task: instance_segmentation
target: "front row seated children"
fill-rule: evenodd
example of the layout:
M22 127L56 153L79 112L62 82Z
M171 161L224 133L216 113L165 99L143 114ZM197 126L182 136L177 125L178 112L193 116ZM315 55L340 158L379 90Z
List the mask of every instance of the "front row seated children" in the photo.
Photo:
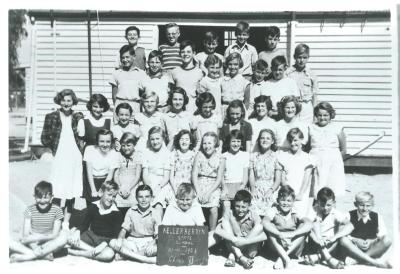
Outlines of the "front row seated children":
M228 211L231 207L231 202L234 198L237 191L246 187L248 180L249 157L249 153L245 152L243 148L244 144L243 135L237 128L229 132L231 133L225 138L224 145L228 147L228 151L222 154L222 156L225 162L224 177L222 184L222 190L221 199L223 203L223 214Z
M114 175L114 181L119 185L119 189L118 194L116 198L116 204L118 208L121 212L122 217L124 217L126 212L132 205L136 203L135 194L135 189L138 184L141 177L141 171L142 167L139 152L135 152L135 147L138 140L136 136L129 132L125 132L122 136L120 140L121 145L120 154L118 161L118 167Z
M392 268L391 264L387 261L383 260L382 257L391 246L391 242L386 233L386 229L382 216L371 210L374 205L374 198L371 193L362 191L355 195L355 210L350 211L350 221L354 229L348 237L342 237L340 243L345 250L345 254L349 256L346 260L346 265L361 263L368 264L381 268Z
M137 139L141 136L140 129L138 122L134 119L133 115L133 109L128 103L124 102L119 104L116 108L115 112L117 117L117 124L111 126L111 131L113 132L114 138L115 150L119 151L121 147L120 140L122 136L125 132L129 132L136 136Z
M151 205L154 196L151 187L147 185L140 185L136 190L137 205L131 207L126 214L120 231L117 238L110 241L110 246L116 253L116 259L121 256L120 260L125 258L146 263L156 263L156 257L157 250L156 239L158 231L158 227L161 222L160 216L156 213Z
M220 201L221 191L221 183L223 178L224 166L224 161L217 149L219 145L218 135L214 132L206 132L202 138L200 149L195 158L192 171L192 182L195 188L195 190L198 196L198 200L203 209L209 209L209 230L215 230L218 218L218 209Z
M220 240L225 240L225 243L230 253L225 263L225 266L230 267L235 266L235 261L241 264L246 270L252 268L254 262L253 260L257 254L262 241L266 240L266 236L263 230L260 217L251 208L251 194L246 190L240 190L235 194L232 209L228 209L225 213L220 224L217 227L212 237L209 237L209 246Z
M304 264L314 265L316 263L326 262L329 267L335 269L344 269L344 263L333 256L339 255L338 252L339 242L344 237L350 234L353 228L348 217L348 215L341 212L335 208L335 194L330 188L324 187L319 190L317 194L317 199L314 206L314 211L307 216L313 221L313 229L312 229L307 247L308 250L304 258Z
M55 252L64 247L67 242L67 235L61 232L61 226L63 215L61 208L56 205L52 204L53 195L51 183L41 181L35 186L34 191L35 204L31 205L25 210L24 215L23 227L21 240L16 240L10 239L10 244L9 249L12 254L10 257L10 262L15 262L28 261L38 259L48 259L52 260L53 256L52 252Z
M87 208L87 213L81 225L77 228L72 228L70 234L68 243L72 247L68 249L68 253L75 256L80 256L104 262L111 262L114 257L114 252L108 245L111 239L116 238L120 229L121 219L121 214L114 202L119 189L118 184L108 181L102 184L99 193L100 200L89 204Z
M192 184L188 183L181 183L176 192L176 200L167 207L164 217L162 221L162 225L169 225L192 226L203 226L205 222L205 219L201 208L199 204L195 199L196 197L196 193L194 188Z
M274 269L286 268L290 268L292 264L290 256L300 257L304 247L306 237L312 228L312 224L310 220L300 215L294 210L295 194L294 190L289 185L283 185L278 192L277 203L266 212L266 216L263 220L263 225L268 237L268 242L272 248L274 250L278 253L279 257L274 265Z

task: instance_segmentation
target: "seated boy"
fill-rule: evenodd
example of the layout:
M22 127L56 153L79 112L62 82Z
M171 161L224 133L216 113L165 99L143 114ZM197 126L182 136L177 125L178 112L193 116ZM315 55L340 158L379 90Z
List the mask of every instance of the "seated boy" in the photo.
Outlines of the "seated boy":
M239 190L235 195L233 203L233 210L227 210L222 219L222 221L217 227L215 231L215 235L220 236L225 242L230 253L225 263L225 266L230 267L235 266L235 258L246 270L253 266L253 260L257 254L261 242L267 238L263 231L260 218L256 213L251 210L251 194L246 190Z
M391 243L386 234L386 229L382 216L371 210L374 204L374 198L371 193L362 191L355 195L355 204L356 209L349 212L350 216L350 222L354 228L350 235L341 239L341 244L346 251L346 255L351 257L346 259L346 264L366 263L381 268L391 268L390 263L380 259L390 247Z
M290 256L294 255L294 256L299 257L303 251L306 235L312 230L312 224L310 220L299 215L294 211L295 193L293 189L288 185L283 185L278 192L277 203L266 212L266 215L263 221L263 226L269 238L269 242L274 250L278 253L279 257L274 265L274 269L279 269L283 267L286 269L292 266Z
M108 245L110 240L117 237L120 227L121 221L121 214L114 202L118 192L119 188L118 184L114 182L106 181L102 185L99 191L99 195L100 199L90 204L87 209L87 213L84 220L79 228L72 228L69 243L72 248L68 249L68 253L72 255L85 257L104 262L109 262L113 260L114 256L114 252Z
M344 269L344 263L333 257L338 250L338 244L340 239L350 234L353 228L347 214L342 213L335 208L335 194L329 187L323 187L317 194L317 199L315 203L313 212L311 212L309 217L313 222L313 228L311 232L307 248L308 250L307 254L304 258L304 263L306 264L313 265L318 262L326 262L330 268L337 269Z
M38 259L48 259L52 260L52 253L59 250L67 244L67 236L65 232L60 232L63 215L61 208L52 204L53 195L51 182L41 181L35 186L34 191L35 204L31 205L25 210L24 215L22 238L18 241L11 239L9 249L12 254L10 258L10 262L28 261Z
M137 205L131 207L127 212L117 239L110 240L110 245L113 250L126 258L146 263L156 263L156 257L157 248L155 239L158 232L158 226L161 222L159 214L155 213L150 205L153 198L153 192L150 186L146 185L141 185L137 187L136 192ZM130 235L126 238L127 232Z
M178 188L176 192L176 202L169 205L166 209L165 214L162 221L162 225L169 225L192 226L204 226L205 220L201 206L196 202L194 200L196 196L195 191L192 185L188 183L182 183Z

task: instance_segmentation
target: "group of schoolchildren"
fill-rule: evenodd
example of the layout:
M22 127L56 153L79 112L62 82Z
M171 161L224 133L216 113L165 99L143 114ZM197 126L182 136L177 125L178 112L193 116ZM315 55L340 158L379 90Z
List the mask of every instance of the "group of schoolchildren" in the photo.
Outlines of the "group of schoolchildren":
M355 195L355 209L345 214L335 209L335 197L344 195L345 189L343 157L347 151L344 130L333 123L335 111L330 103L317 101L318 85L316 75L306 66L311 49L305 44L296 45L294 56L295 64L288 68L285 52L278 48L280 32L276 26L268 27L265 38L266 50L259 52L247 42L250 32L249 23L239 22L235 28L236 41L226 49L224 57L216 52L220 38L213 31L205 32L204 51L197 54L195 44L188 40L179 42L179 25L172 23L166 26L167 42L146 56L144 49L138 46L141 31L135 26L127 28L125 34L128 44L121 47L111 81L114 118L106 118L104 114L111 108L104 94L93 94L87 104L88 116L73 111L72 107L79 101L71 89L59 91L53 101L62 108L46 115L42 135L42 144L52 150L54 158L48 182L42 181L35 186L34 195L36 202L24 212L23 237L18 241L10 240L11 262L54 258L63 253L108 262L114 260L131 260L148 263L156 263L158 225L209 225L208 247L223 243L228 252L225 266L232 267L237 263L248 269L253 266L255 256L262 250L276 254L274 268L291 268L293 257L308 265L322 263L338 270L346 265L360 263L385 268L391 267L388 261L380 258L391 246L382 217L371 210L374 203L373 195L365 190ZM75 227L69 223L76 196L86 198L87 212L81 223Z

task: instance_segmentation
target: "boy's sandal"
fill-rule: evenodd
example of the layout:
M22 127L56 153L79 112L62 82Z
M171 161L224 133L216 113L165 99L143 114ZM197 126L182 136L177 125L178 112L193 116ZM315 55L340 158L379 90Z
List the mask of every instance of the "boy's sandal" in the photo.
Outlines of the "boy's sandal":
M227 267L235 267L235 261L236 260L229 258L225 261L224 266Z
M243 255L241 255L238 259L238 263L240 263L243 267L245 269L251 269L253 267L253 263L254 261L248 258Z
M337 258L331 257L330 258L326 260L329 267L333 269L344 269L345 267L344 261L343 263L342 261L335 259Z

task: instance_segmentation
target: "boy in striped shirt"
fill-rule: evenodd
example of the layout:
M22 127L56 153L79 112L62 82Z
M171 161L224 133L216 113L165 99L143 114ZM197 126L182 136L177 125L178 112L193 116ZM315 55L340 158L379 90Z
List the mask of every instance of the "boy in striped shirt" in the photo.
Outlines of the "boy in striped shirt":
M180 44L178 41L180 34L179 26L175 23L170 23L166 25L166 31L167 43L159 46L159 49L162 53L163 66L163 70L167 72L176 67L180 67L182 64L182 60L180 54Z
M52 204L53 195L51 182L41 181L34 187L34 197L36 202L25 210L24 215L22 238L18 241L11 239L9 250L13 253L10 258L10 262L15 262L28 261L38 259L53 259L53 252L58 251L67 244L67 233L61 232L61 227L63 216L61 208L56 205Z

